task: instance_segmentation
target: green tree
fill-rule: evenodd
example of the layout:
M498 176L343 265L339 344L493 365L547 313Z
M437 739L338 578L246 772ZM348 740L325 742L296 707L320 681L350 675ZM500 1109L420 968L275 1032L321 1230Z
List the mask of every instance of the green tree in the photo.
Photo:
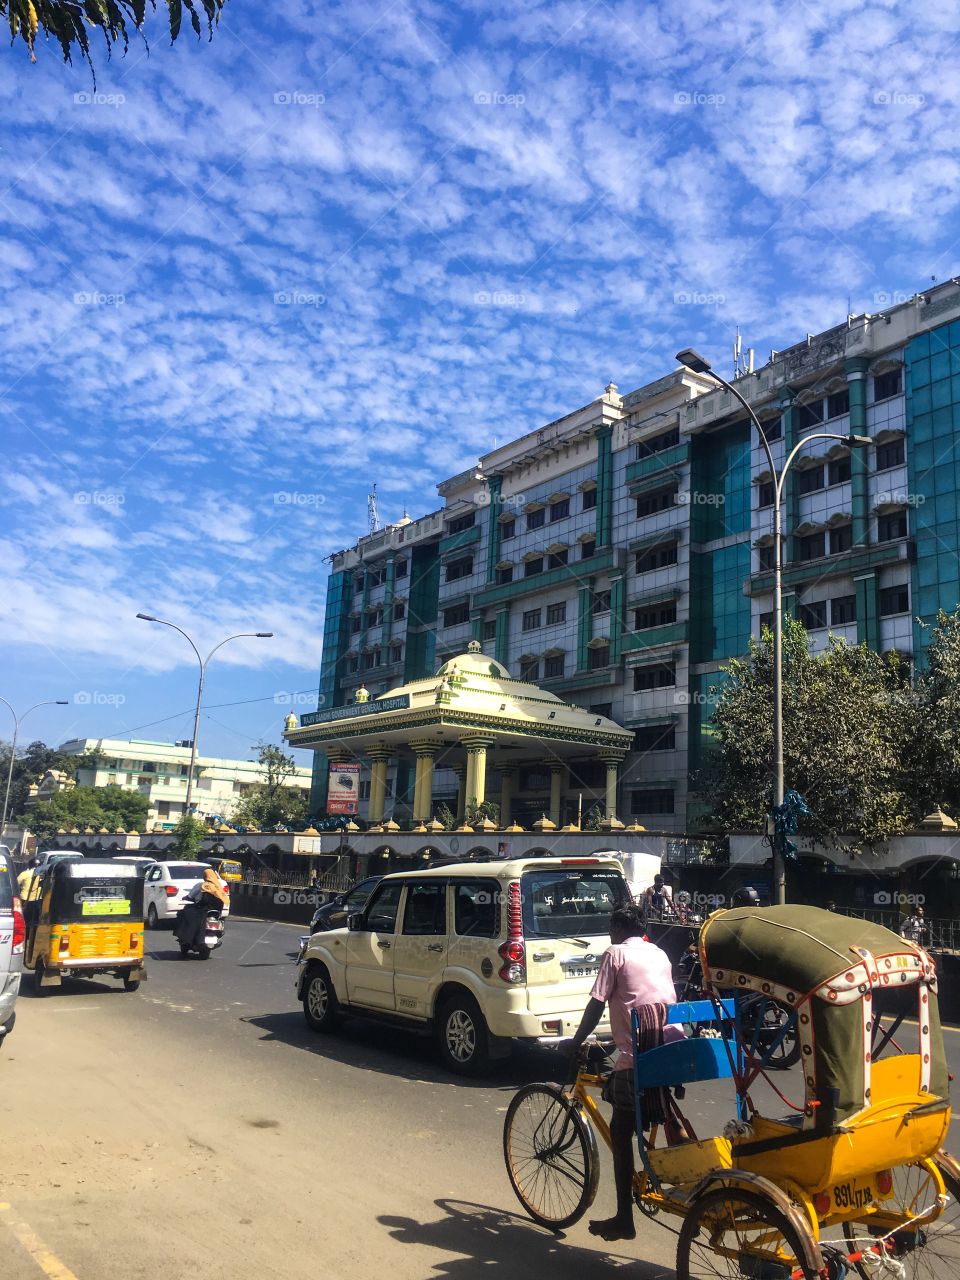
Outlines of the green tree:
M295 759L273 744L260 743L258 751L258 760L265 772L265 782L255 784L241 797L230 818L231 823L262 830L277 826L298 826L305 821L307 809L307 795L302 789L288 785L288 781L295 774L296 766Z
M51 798L27 810L24 819L31 829L43 837L55 834L58 829L84 828L91 827L95 830L105 827L112 832L118 827L128 830L145 831L148 808L148 798L135 791L128 791L114 785L102 787L75 787L56 792Z
M800 623L787 617L783 637L783 695L785 782L804 796L812 812L801 833L857 852L881 842L908 827L913 809L905 785L903 754L915 711L905 666L897 655L881 655L832 635L824 652L811 656L807 635ZM712 811L708 820L726 830L764 830L770 803L773 760L772 709L773 636L766 628L759 642L752 641L747 658L731 660L725 669L726 681L716 688L716 704L710 724L714 747L698 783Z
M31 61L36 62L35 45L41 30L47 40L55 40L59 45L65 62L70 63L75 53L92 67L90 44L90 32L98 32L106 43L108 56L118 44L126 52L131 31L142 36L148 0L0 0L0 17L5 17L9 23L12 44L19 38L27 47ZM198 38L205 26L210 39L225 0L162 0L167 10L171 40L176 40L180 32L183 14L185 9ZM151 10L156 12L157 0L149 0Z
M194 862L199 857L206 834L206 823L202 819L196 818L189 814L183 814L174 828L174 840L170 847L170 853L173 857Z
M915 809L914 816L919 820L936 805L943 804L954 814L960 809L960 605L951 613L939 610L926 651L926 666L917 676L915 684L915 712L909 744L905 757Z

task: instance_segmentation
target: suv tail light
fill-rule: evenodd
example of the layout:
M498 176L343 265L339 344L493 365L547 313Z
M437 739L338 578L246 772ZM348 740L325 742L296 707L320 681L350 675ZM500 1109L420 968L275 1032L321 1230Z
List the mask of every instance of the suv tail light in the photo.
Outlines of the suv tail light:
M13 920L12 955L22 954L26 936L25 921L21 905L20 898L14 897L12 906Z
M521 983L526 979L525 946L523 932L520 881L511 881L508 887L507 900L507 939L498 949L498 954L504 962L499 971L499 977L504 981L510 983Z
M165 888L165 892L168 897L173 897L177 895L180 891L177 885L167 885Z

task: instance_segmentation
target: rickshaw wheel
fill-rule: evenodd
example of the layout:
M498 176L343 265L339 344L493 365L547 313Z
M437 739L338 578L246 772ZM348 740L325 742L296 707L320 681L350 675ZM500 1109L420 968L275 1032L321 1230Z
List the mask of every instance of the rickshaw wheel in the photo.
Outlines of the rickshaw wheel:
M38 958L35 965L34 972L34 986L36 995L44 997L48 995L50 989L43 985L43 979L45 975L45 966L42 958Z
M708 1192L694 1201L685 1217L679 1235L676 1266L677 1280L791 1280L792 1276L816 1280L816 1272L806 1264L803 1243L796 1228L769 1200L754 1192L728 1187Z
M536 1223L557 1232L579 1221L594 1200L599 1180L599 1161L594 1133L582 1115L578 1104L567 1097L559 1087L545 1083L527 1085L513 1097L505 1119L503 1138L504 1159L513 1190L528 1214Z
M138 990L140 986L140 980L132 978L129 974L123 974L123 980L124 990L128 992L134 992Z
M937 1278L960 1275L960 1180L942 1166L938 1166L948 1197L947 1205L935 1220L919 1224L916 1230L903 1229L893 1234L893 1257L902 1265L902 1280L918 1280L926 1276ZM894 1182L892 1194L883 1203L906 1218L921 1213L935 1202L938 1189L927 1160L895 1167L892 1171ZM871 1229L868 1222L844 1224L844 1237L851 1252L864 1246L872 1238L889 1233L889 1227ZM862 1261L852 1264L863 1280L875 1280L887 1274L889 1265L878 1255L867 1254Z

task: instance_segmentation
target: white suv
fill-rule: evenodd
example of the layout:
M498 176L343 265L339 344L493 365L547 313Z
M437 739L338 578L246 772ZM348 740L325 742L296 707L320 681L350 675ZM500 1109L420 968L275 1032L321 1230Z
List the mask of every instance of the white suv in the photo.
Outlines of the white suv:
M162 923L175 920L186 901L187 895L196 884L203 879L205 871L210 870L209 863L193 862L159 862L146 869L144 891L144 908L147 927L153 929L160 927ZM224 918L229 917L229 899L222 912ZM220 884L229 893L229 885L221 877Z
M13 1028L15 1020L15 1007L19 989L25 937L25 924L12 867L6 847L0 847L0 1045Z
M479 1072L492 1057L507 1054L511 1040L557 1041L572 1036L578 1026L608 941L610 911L631 901L619 861L606 857L558 857L461 864L386 876L372 893L363 910L348 920L348 927L317 933L303 943L296 986L308 1024L317 1031L331 1031L341 1012L353 1012L436 1033L442 1058L450 1069L463 1073Z

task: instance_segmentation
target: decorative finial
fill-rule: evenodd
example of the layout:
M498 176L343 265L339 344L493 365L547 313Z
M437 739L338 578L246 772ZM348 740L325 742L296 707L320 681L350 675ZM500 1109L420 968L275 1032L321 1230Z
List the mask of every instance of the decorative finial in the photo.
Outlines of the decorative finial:
M474 654L482 652L482 648L481 644L478 640L474 639L468 643L467 649L468 653L472 653Z
M370 695L364 684L361 684L355 692L354 701L359 704L366 703L369 699Z
M285 718L285 731L290 732L298 727L298 718L296 714L291 712Z

